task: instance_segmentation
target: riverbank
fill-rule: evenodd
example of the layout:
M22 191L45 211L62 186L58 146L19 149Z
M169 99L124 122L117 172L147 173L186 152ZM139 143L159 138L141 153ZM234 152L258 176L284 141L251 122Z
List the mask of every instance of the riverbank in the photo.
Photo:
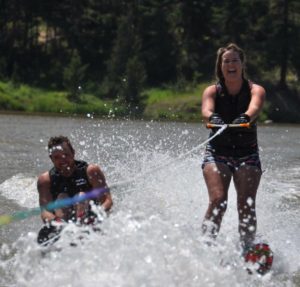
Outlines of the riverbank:
M115 100L105 99L100 99L92 94L82 93L79 102L71 102L66 91L53 91L32 87L22 84L16 85L11 82L0 82L0 112L17 112L42 115L40 114L67 116L83 116L113 118L131 118L131 117L156 120L169 120L174 121L197 122L201 122L201 99L203 91L209 83L202 83L194 87L181 91L172 87L164 88L154 88L144 91L143 111L133 115L128 110L126 106ZM300 103L300 99L299 94L296 88L281 90L270 84L266 83L267 95L267 99L265 107L259 118L260 122L272 121L286 123L300 123L300 116L297 109Z

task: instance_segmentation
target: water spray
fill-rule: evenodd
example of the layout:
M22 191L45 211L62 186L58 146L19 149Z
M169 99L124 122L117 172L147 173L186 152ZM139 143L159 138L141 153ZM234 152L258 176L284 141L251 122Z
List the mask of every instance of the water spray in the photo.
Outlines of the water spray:
M52 211L59 208L70 206L83 201L96 198L100 196L104 193L109 191L109 188L96 188L91 191L86 193L82 195L75 195L74 197L57 200L50 203L44 206L33 208L28 210L20 211L14 213L10 215L6 214L4 215L0 215L0 227L11 223L15 221L19 221L34 216L39 215L43 209L47 210ZM149 170L135 177L135 179L142 178L146 175L155 171L161 170L163 168L183 158L201 148L205 145L210 141L222 133L228 127L232 128L237 127L249 127L249 124L227 124L221 125L207 124L207 128L219 128L217 132L206 140L189 151L181 155L175 159L167 162L163 164ZM130 183L134 180L132 179L114 184L110 185L110 189L113 189Z

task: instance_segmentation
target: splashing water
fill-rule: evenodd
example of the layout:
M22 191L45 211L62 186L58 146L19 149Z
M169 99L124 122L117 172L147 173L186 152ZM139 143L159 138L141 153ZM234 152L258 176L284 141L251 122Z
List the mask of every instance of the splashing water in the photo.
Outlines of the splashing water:
M34 218L6 227L24 230L14 241L8 239L1 245L0 256L0 285L19 286L44 286L47 279L47 286L205 286L296 286L300 271L299 258L299 186L296 175L299 171L298 167L287 164L285 171L290 176L288 182L280 169L273 167L278 160L273 150L262 142L265 151L267 171L263 177L257 199L257 208L259 241L267 240L275 253L273 271L264 276L250 275L245 271L245 265L240 256L237 227L236 195L232 185L230 189L228 207L216 245L211 247L207 246L201 236L201 224L208 202L207 193L201 170L201 161L203 150L196 151L183 158L179 157L207 139L207 131L200 125L146 123L142 122L105 122L92 119L82 122L71 132L71 139L75 146L77 158L100 164L106 175L109 184L117 186L112 191L114 202L113 213L100 224L101 233L89 230L88 235L75 225L70 225L57 243L59 250L54 250L43 255L40 246L35 242L41 219ZM37 206L37 196L34 184L36 176L22 175L16 171L16 175L4 181L0 186L1 195L10 200L15 201L23 208ZM21 193L14 197L14 193L21 189L22 184L26 184L24 197ZM82 238L75 248L69 244L78 237ZM161 169L157 169L162 163L172 162Z

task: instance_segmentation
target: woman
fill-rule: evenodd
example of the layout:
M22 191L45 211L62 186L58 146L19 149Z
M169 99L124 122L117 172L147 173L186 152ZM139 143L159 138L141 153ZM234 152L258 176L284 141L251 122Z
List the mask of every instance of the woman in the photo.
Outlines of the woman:
M218 50L215 70L216 72L217 83L206 88L203 94L202 103L202 115L205 121L213 124L250 123L250 128L228 128L222 133L216 137L207 145L203 165L203 174L207 186L209 198L209 204L202 227L204 232L212 238L216 237L219 231L222 219L227 207L228 190L232 177L237 194L237 205L239 220L239 231L241 243L244 249L249 248L255 239L256 229L255 199L262 172L258 151L256 126L255 122L263 106L265 95L265 91L263 87L253 83L245 78L245 54L236 44L230 44ZM212 129L211 136L215 133L217 129Z

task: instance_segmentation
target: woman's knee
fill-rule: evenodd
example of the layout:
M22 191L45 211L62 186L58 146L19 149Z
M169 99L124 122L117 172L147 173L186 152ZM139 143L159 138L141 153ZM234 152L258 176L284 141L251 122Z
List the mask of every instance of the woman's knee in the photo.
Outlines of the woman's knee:
M210 205L223 211L223 212L226 211L227 207L227 197L221 194L218 194L214 196L210 199Z
M250 212L253 211L255 212L256 200L255 196L238 196L237 205L240 213L241 212L246 211Z

